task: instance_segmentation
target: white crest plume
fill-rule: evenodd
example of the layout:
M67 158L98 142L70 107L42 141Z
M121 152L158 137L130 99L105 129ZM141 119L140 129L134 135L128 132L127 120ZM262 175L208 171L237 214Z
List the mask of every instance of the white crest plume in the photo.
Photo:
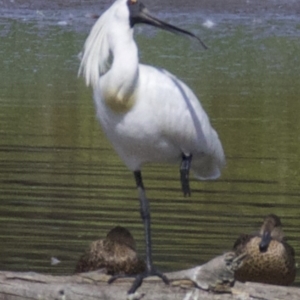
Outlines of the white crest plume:
M84 45L82 57L80 66L78 76L82 74L84 76L87 86L91 85L96 86L98 82L100 76L107 72L110 66L110 50L107 32L108 32L110 24L110 20L114 14L118 6L116 5L120 2L125 0L119 0L114 3L111 8L104 12L94 25Z

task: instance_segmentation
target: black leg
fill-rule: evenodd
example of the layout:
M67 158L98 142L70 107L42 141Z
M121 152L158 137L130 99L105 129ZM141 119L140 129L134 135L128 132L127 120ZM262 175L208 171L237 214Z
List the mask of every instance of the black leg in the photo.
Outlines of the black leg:
M151 232L151 228L150 209L148 200L146 197L145 191L142 179L142 176L140 171L135 171L134 174L135 179L138 191L140 203L140 211L141 217L143 221L145 233L146 249L146 266L148 270L151 269L152 265L152 251Z
M141 217L143 221L145 233L146 249L146 271L143 273L137 275L134 282L128 292L128 294L134 293L137 289L142 283L144 278L151 276L157 276L161 278L166 284L169 284L169 281L166 276L157 270L153 267L152 258L151 230L150 223L151 225L150 213L150 209L148 200L146 197L145 191L142 179L141 171L135 171L134 174L135 179L139 195L140 205L140 209Z
M188 155L182 154L182 160L180 170L180 177L182 188L182 189L184 196L190 196L191 194L189 183L189 173L192 159L192 155Z
M113 282L118 278L131 277L136 277L131 287L128 291L128 295L134 293L140 287L142 283L144 278L151 276L158 276L163 280L165 284L169 284L169 280L164 274L157 270L153 267L152 258L151 230L150 223L151 225L150 213L150 209L148 200L146 197L145 191L142 180L142 176L140 171L135 171L134 174L135 179L138 190L140 203L140 211L144 226L145 231L146 251L146 270L142 273L135 276L133 275L116 275L110 278L108 282L109 284Z

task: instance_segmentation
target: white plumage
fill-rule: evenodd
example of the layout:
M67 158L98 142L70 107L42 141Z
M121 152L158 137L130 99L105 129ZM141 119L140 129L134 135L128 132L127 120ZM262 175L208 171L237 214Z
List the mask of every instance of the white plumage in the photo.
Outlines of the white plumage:
M85 44L80 70L84 75L87 85L91 84L94 90L94 98L97 108L97 115L104 131L119 155L130 170L139 170L144 163L153 162L159 162L180 163L182 153L193 155L192 169L200 179L214 179L220 176L220 171L225 161L223 149L217 134L210 124L208 117L194 93L180 80L165 70L145 65L139 64L137 47L133 37L133 30L130 26L129 19L129 12L125 0L117 0L99 19L94 26Z
M187 34L198 39L204 45L201 41L191 33L159 20L151 16L139 0L117 0L97 21L86 41L83 52L79 73L83 74L87 84L93 87L98 118L104 131L116 151L127 166L134 174L139 193L141 208L141 214L145 228L147 260L147 271L143 274L138 276L129 293L134 292L141 283L144 277L151 275L158 275L167 283L167 278L153 267L151 251L150 211L142 180L141 169L144 164L153 162L170 163L181 163L181 181L184 194L190 194L188 178L190 166L199 179L214 179L220 176L220 171L225 162L223 149L217 134L211 125L208 117L194 93L180 80L165 70L146 65L139 64L138 49L133 37L133 26L137 23L146 23L169 31Z

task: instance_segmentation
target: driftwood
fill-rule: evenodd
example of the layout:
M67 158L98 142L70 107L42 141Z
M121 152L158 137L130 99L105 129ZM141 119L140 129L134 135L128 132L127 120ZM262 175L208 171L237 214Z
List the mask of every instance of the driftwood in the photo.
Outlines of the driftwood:
M78 274L70 276L57 276L45 275L34 273L0 272L0 300L18 300L22 299L39 300L57 300L122 299L142 299L147 300L170 299L174 300L181 299L188 300L207 299L211 300L220 299L224 300L235 299L243 300L250 299L282 300L285 299L293 300L300 299L300 289L293 287L284 287L253 283L244 283L234 282L233 273L242 261L243 257L236 257L231 253L227 253L218 257L203 265L192 269L176 272L166 274L172 283L168 287L161 280L153 277L144 280L143 284L134 295L128 296L126 291L130 288L133 279L129 278L124 278L116 280L113 284L107 284L107 280L111 277L106 275L104 270Z

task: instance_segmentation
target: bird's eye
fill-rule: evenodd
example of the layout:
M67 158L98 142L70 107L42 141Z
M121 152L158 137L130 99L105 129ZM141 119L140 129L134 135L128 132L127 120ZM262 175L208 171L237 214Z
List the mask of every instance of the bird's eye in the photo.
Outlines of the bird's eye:
M128 0L127 4L128 2L128 5L133 5L137 4L138 0Z

